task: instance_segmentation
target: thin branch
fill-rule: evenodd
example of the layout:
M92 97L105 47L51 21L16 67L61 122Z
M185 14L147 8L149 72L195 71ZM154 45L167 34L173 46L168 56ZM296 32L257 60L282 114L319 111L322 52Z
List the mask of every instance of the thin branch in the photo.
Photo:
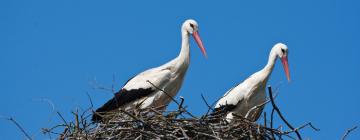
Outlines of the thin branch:
M210 137L214 138L218 140L219 140L221 139L217 137L212 135L200 132L196 132L199 134Z
M58 112L57 113L67 127L70 127L67 122L61 114L62 113Z
M182 107L183 108L184 99L181 95L180 97L181 101L179 107L178 108L181 112Z
M247 117L251 114L249 113L256 109L264 106L265 105L270 102L270 98L268 98L268 100L267 98L265 102L264 100L264 102L253 107L246 113L245 118L249 118ZM277 91L273 98L275 99L276 98L278 94L276 93L278 93Z
M270 126L271 129L273 129L273 120L275 109L273 108L271 112ZM275 139L275 136L273 131L271 131L271 134L274 139Z
M264 127L267 127L267 121L266 117L266 113L265 110L263 114L264 120Z
M202 93L201 95L202 99L208 108L207 113L204 115L206 116L211 112L209 111L213 111L215 110L211 107L213 106L210 106L203 95Z
M272 86L268 86L268 90L270 95L269 94L273 108L278 114L280 117L284 122L290 129L295 130L295 132L297 136L300 140L302 140L300 133L284 118L279 109L276 105L274 101L271 87Z
M19 129L20 129L22 133L26 136L28 140L32 140L32 138L30 136L20 124L12 117L10 117L0 116L0 118L7 120L15 124L18 128Z
M76 112L72 112L72 113L75 117L75 128L77 132L80 132L80 127L79 123L80 125L79 120L79 116L78 109L76 109Z
M124 113L129 116L135 120L140 122L144 124L147 124L145 122L137 117L126 111L121 109L120 112Z
M182 127L179 127L180 131L181 129L182 134L185 138L186 139L190 139L188 135L186 133Z
M92 108L93 108L93 102L91 97L87 91L86 94L89 100L91 106L89 107Z
M164 93L170 98L171 98L171 100L175 102L179 107L180 105L180 103L172 97L172 96L162 89L158 87L150 81L148 80L146 81L149 83L158 90L162 91Z
M341 140L345 140L348 135L353 131L358 128L358 126L354 126L354 127L348 129L343 136Z
M61 132L59 139L61 140L65 140L66 138L66 134L69 128L67 127L66 127L63 132L62 134Z
M320 129L319 129L314 126L313 126L311 122L309 122L299 127L289 131L284 132L281 134L288 134L296 131L304 128L307 126L310 126L313 130L318 131L320 131Z
M180 106L180 102L179 104L178 101L173 98L172 96L162 89L153 84L151 81L147 80L148 84L149 83L158 90L162 91L164 93L173 101L184 110L187 114L194 118L198 118L191 113L181 106Z

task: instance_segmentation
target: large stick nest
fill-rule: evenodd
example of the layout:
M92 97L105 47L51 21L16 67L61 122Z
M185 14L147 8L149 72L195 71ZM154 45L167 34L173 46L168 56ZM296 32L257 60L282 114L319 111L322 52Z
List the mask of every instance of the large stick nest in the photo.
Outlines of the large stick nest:
M271 134L273 130L269 130L262 126L240 118L230 124L219 118L211 118L207 117L197 118L178 118L182 111L171 112L165 116L153 109L142 110L123 112L112 114L110 119L103 123L101 123L86 130L82 128L72 127L73 130L68 130L63 135L64 138L73 139L143 139L191 139L243 139L253 137L263 139L267 138L271 139ZM280 134L280 132L274 130L275 133Z
M184 100L183 98L176 111L159 112L156 108L137 109L128 111L120 110L116 112L107 113L104 120L100 123L96 124L88 121L93 112L91 108L81 113L77 111L73 112L75 119L71 122L66 122L60 113L57 114L62 118L64 123L48 129L43 129L43 132L50 135L56 135L60 139L108 139L112 140L119 139L245 139L243 140L252 139L282 139L285 137L292 139L301 139L299 130L307 126L311 126L314 130L318 130L312 126L310 122L297 128L294 128L285 120L280 112L271 98L273 109L270 121L266 120L266 113L264 113L263 124L252 122L242 117L235 114L234 120L229 124L224 117L224 113L217 113L217 115L209 115L210 107L208 113L200 117L197 117L193 115L182 106ZM277 128L273 128L273 119L274 111L276 111L290 129L287 131L281 131L282 127ZM61 132L55 132L57 127L64 127ZM293 133L296 133L297 138L295 138Z

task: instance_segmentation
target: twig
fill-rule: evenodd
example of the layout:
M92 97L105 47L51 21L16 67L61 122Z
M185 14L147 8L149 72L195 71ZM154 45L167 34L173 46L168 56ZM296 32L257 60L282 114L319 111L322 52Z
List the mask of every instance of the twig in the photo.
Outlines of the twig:
M177 100L175 100L172 96L162 89L153 84L151 81L147 80L148 84L149 83L158 90L162 91L164 93L173 101L179 106L180 106L180 105ZM198 118L195 116L191 113L181 106L182 109L189 115L194 118Z
M262 103L257 105L253 107L246 113L245 118L249 118L248 117L252 111L258 108L262 107L268 103L270 102L270 98L267 99L267 100ZM275 99L276 98L278 94L276 93L273 98Z
M320 131L320 129L319 129L314 126L313 126L311 122L309 122L299 127L289 131L284 132L281 134L288 134L301 129L305 128L306 126L310 126L313 130L318 131Z
M32 140L32 138L30 136L20 124L12 117L8 117L0 116L0 118L2 118L11 122L15 124L22 132L27 138L28 140Z
M267 121L266 117L266 113L265 110L263 115L264 119L264 127L267 127Z
M62 113L58 112L57 113L67 127L70 128L70 127L67 122L61 114Z
M270 122L270 128L273 129L273 122L274 110L275 112L274 107L271 112L271 116L269 117L271 117ZM275 136L273 131L271 131L272 138L275 139Z
M204 133L200 132L196 132L199 134L210 137L220 140L221 139L215 136Z
M135 116L128 112L121 109L120 112L124 113L132 118L137 121L139 121L144 124L146 124L144 121Z
M311 122L308 123L312 129L316 131L320 131L321 130L313 126Z
M357 126L355 126L351 128L346 131L341 140L345 140L348 135L353 131L359 127Z
M91 107L89 108L93 108L93 102L91 97L87 91L86 94L90 102Z
M181 110L183 107L184 99L181 95L180 97L181 101L179 106L178 109L178 110L182 111Z
M206 116L211 112L209 111L213 111L215 110L211 107L213 106L210 106L203 95L202 93L201 95L202 99L208 108L207 113L204 115Z
M67 127L66 127L63 132L62 134L61 132L59 139L61 140L65 140L66 138L66 134L69 128Z
M72 112L72 113L75 117L75 127L77 132L80 132L80 124L79 126L80 122L79 124L79 118L78 109L76 109L76 112Z
M182 134L185 138L186 139L190 139L188 135L186 133L182 127L179 127L180 131L181 129Z
M176 119L179 115L184 116L181 114L185 111L186 111L183 106L184 102L184 99L181 95L180 97L180 101L181 99L180 104L178 107L178 113L177 113L174 115Z
M289 128L293 130L295 130L296 136L297 134L297 137L301 140L302 140L300 133L299 133L297 129L296 131L295 128L284 118L279 109L276 105L274 101L272 91L271 86L268 86L268 90L270 95L269 94L273 108L278 114L280 117Z
M149 83L158 90L162 91L164 93L170 98L173 100L171 101L174 101L179 107L180 105L180 103L172 97L172 96L162 89L158 87L150 81L148 80L146 81Z

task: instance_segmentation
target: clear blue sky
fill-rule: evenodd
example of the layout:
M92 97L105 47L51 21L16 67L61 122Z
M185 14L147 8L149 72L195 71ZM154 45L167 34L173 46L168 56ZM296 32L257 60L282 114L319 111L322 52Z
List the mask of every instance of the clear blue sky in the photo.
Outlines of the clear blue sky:
M297 126L310 121L322 130L318 133L308 129L302 130L303 137L314 139L339 139L346 129L360 124L359 80L360 76L360 45L359 41L360 31L360 3L355 0L324 0L316 1L312 0L292 1L281 0L269 1L216 2L183 0L178 2L160 1L155 2L143 1L76 1L64 0L58 1L40 0L35 2L26 0L2 0L0 6L0 115L14 117L36 139L46 139L39 130L44 127L50 127L61 122L47 103L40 100L49 99L54 103L56 111L60 111L68 121L73 118L70 111L78 107L85 108L90 106L86 93L90 94L97 108L113 96L108 92L93 89L90 83L95 80L104 85L111 86L113 77L115 75L115 88L119 89L130 77L146 69L160 65L177 56L180 48L180 26L185 19L192 18L198 21L200 28L200 34L208 52L209 60L204 59L193 40L191 46L191 63L182 88L178 95L185 97L189 110L199 115L206 111L206 107L201 100L201 92L210 101L214 101L227 90L264 66L267 61L269 51L276 42L287 43L290 51L289 60L292 82L288 83L280 64L278 62L268 83L281 89L276 101L281 110L292 124ZM24 137L16 127L8 121L0 120L0 139L23 139ZM349 140L360 139L360 129L348 136ZM277 119L277 125L282 125Z

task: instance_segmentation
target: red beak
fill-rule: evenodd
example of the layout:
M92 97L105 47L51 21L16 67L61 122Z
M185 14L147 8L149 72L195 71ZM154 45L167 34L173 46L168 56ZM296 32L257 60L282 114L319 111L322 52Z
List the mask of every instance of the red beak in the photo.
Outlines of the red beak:
M287 78L289 82L290 80L290 75L288 63L288 57L287 56L283 56L281 59Z
M192 34L198 46L201 50L201 51L206 58L207 58L206 50L205 49L202 42L200 37L197 31L194 31L196 32L192 32L194 33Z

